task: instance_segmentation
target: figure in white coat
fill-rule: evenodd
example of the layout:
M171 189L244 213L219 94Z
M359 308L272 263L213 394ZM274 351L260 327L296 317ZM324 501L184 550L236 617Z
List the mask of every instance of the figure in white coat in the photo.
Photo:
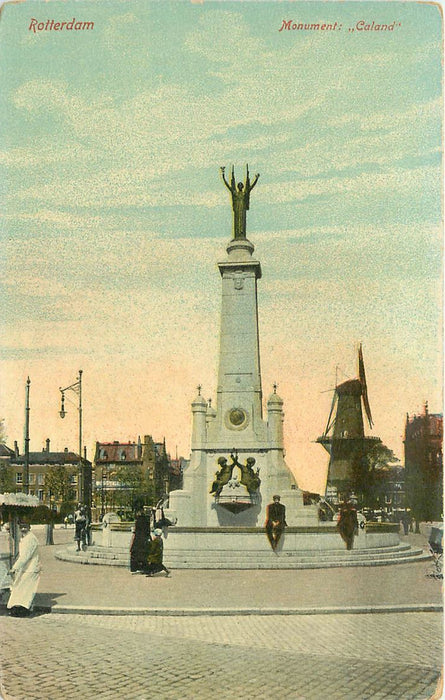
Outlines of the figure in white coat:
M21 538L18 557L10 571L13 578L13 583L11 589L11 594L7 606L11 615L17 617L24 617L29 615L31 611L33 601L36 593L39 581L41 568L38 550L38 541L34 534L30 531L30 527L28 523L20 523Z

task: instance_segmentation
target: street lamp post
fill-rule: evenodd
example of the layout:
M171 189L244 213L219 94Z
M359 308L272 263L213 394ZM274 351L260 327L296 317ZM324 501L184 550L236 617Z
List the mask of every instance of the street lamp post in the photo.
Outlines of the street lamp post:
M28 375L26 386L26 394L25 417L25 453L24 457L23 480L23 492L27 495L29 492L29 440L30 442L29 433L29 422L30 406L29 402L30 386L30 379Z
M82 465L82 374L82 370L79 370L79 374L76 382L64 388L59 387L61 394L61 409L59 414L62 419L65 417L66 413L64 402L65 402L65 392L70 390L77 394L78 398L79 428L79 454L78 477L78 501L83 503L85 492ZM85 504L89 507L90 504Z
M54 545L53 535L54 523L53 518L54 516L52 504L52 491L53 490L49 489L49 521L46 525L46 545Z
M105 513L105 481L106 477L105 468L103 464L102 466L101 477L101 519L103 520Z

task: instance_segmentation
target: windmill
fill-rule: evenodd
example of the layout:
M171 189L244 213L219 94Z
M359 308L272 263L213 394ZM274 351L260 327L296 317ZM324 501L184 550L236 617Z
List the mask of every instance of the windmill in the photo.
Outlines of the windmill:
M364 457L369 451L372 445L380 441L380 438L365 435L363 412L366 416L370 430L373 426L373 422L368 395L362 347L360 343L358 351L358 377L336 384L332 403L325 431L316 441L324 447L330 455L328 477L327 481L329 486L335 487L339 493L344 493L350 489L356 475L361 466Z

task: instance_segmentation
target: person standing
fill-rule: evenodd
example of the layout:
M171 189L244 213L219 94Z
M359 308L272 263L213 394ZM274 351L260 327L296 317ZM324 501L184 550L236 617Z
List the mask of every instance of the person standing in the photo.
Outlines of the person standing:
M352 550L353 546L354 537L358 529L358 525L357 510L349 499L348 501L344 502L339 511L339 518L337 523L337 527L342 538L346 544L347 550Z
M147 560L148 564L146 571L148 576L152 576L156 573L164 571L169 578L171 572L163 565L163 551L162 530L157 528L153 531L154 537L150 544Z
M74 514L75 518L75 539L77 543L77 552L81 551L81 542L82 544L82 549L85 550L86 548L86 531L87 521L85 509L81 504L78 504L78 507Z
M280 495L273 495L273 502L267 506L265 528L266 526L266 533L272 548L275 552L276 549L282 534L287 524L285 518L285 506L280 503Z
M150 529L150 518L144 513L144 509L141 508L137 511L135 520L134 531L130 547L130 569L131 573L144 572L147 566L147 560L149 548L149 544L151 540Z
M84 506L85 518L85 541L87 546L90 546L92 543L91 520L91 508Z
M402 514L401 518L402 526L403 524L404 535L408 535L410 530L410 525L412 531L412 521L410 513L406 508L405 510Z
M19 545L19 549L18 558L9 572L13 578L13 582L11 588L11 593L7 605L10 615L16 617L22 617L29 616L37 589L40 577L41 570L37 539L31 531L28 523L20 523L21 539Z

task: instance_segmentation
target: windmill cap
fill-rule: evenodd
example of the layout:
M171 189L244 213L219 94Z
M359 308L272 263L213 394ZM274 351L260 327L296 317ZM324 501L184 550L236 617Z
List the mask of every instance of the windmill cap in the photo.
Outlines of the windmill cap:
M338 395L351 395L362 396L363 386L361 381L357 379L353 379L344 382L336 387L336 391Z

